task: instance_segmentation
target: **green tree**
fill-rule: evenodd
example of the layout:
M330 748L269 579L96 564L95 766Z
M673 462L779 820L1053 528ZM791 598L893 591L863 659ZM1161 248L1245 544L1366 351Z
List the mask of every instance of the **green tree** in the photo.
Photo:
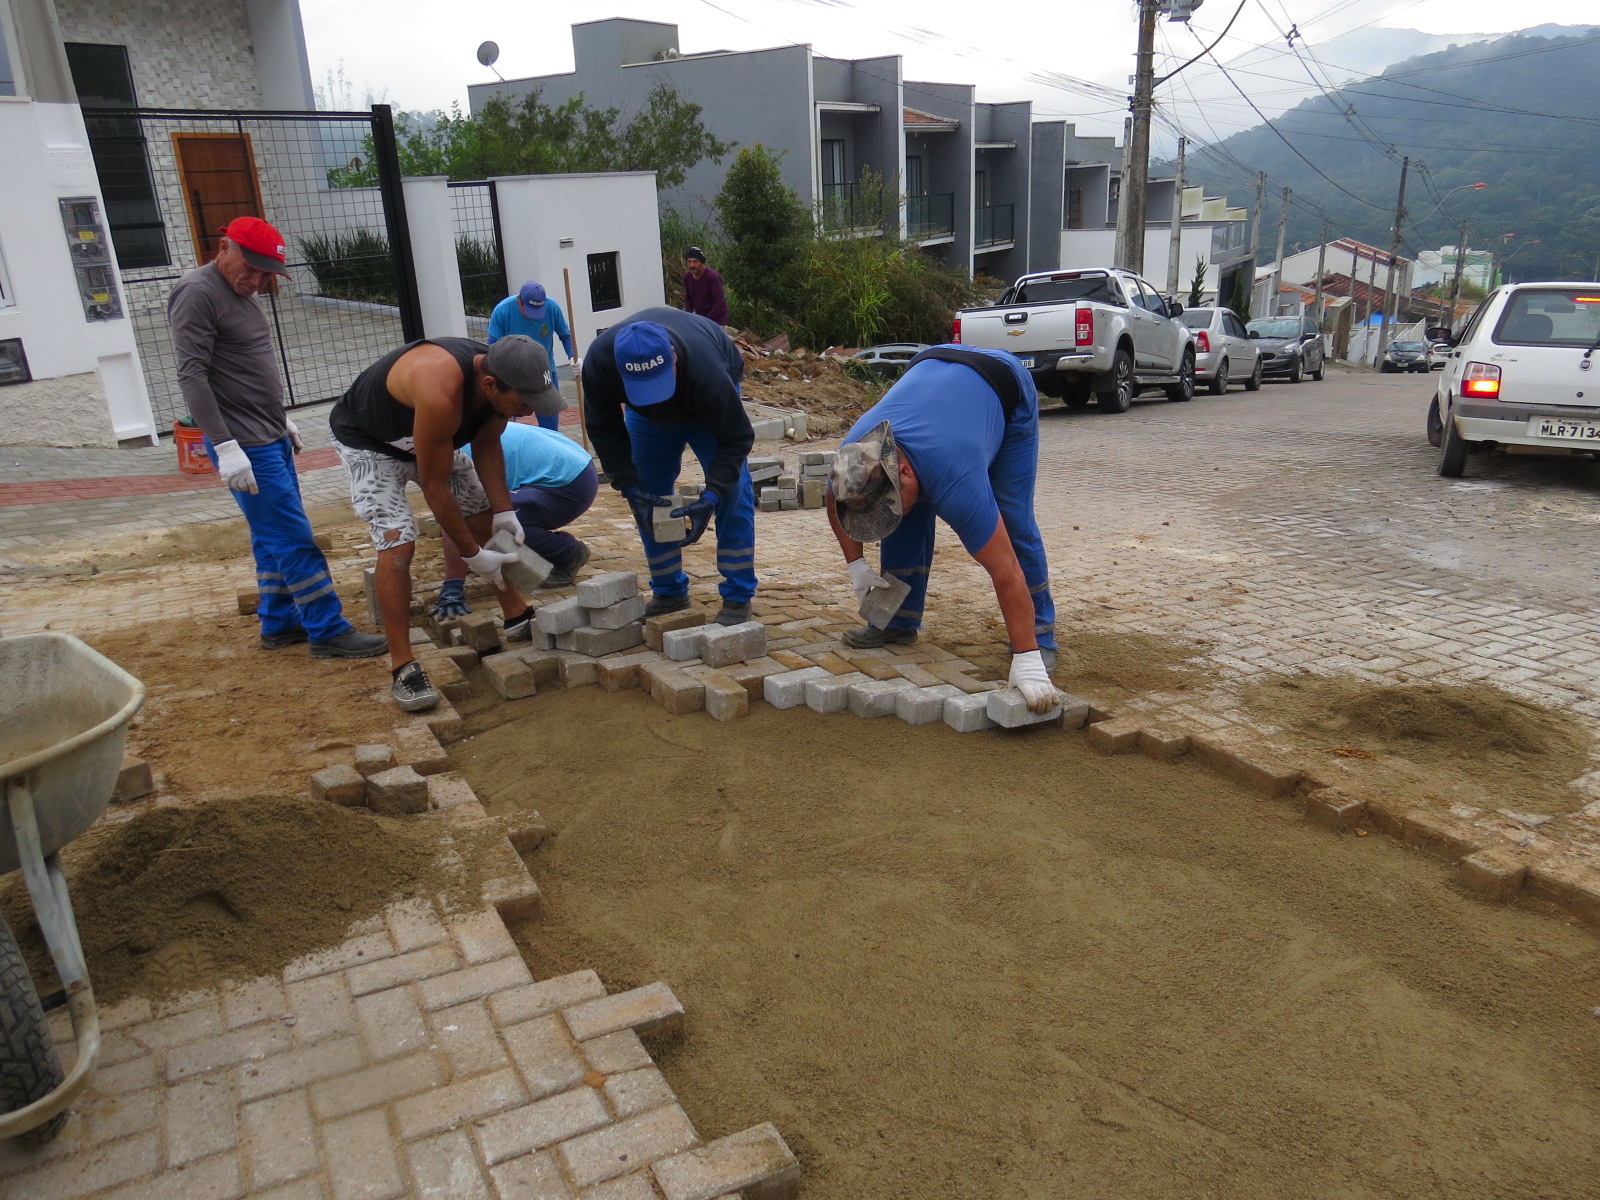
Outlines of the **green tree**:
M456 181L507 175L607 171L655 170L662 189L681 186L690 168L707 157L718 163L732 148L714 137L701 123L701 106L683 101L667 83L657 83L641 109L626 117L618 108L600 109L585 106L581 93L554 107L545 103L536 89L516 104L501 96L492 97L478 113L463 113L456 104L449 113L399 113L396 118L398 153L402 175L444 175ZM369 136L364 155L327 172L332 186L374 186L377 181Z
M1187 303L1189 307L1198 307L1201 303L1203 297L1207 272L1207 263L1204 256L1197 256L1194 275L1192 279Z
M1237 314L1242 321L1248 322L1251 318L1251 287L1246 272L1240 271L1235 274L1231 297L1227 306Z
M796 290L795 269L807 241L814 235L810 215L793 191L783 183L779 158L759 143L741 149L729 170L714 205L726 240L721 269L733 295L730 318L734 324L762 330L781 323Z

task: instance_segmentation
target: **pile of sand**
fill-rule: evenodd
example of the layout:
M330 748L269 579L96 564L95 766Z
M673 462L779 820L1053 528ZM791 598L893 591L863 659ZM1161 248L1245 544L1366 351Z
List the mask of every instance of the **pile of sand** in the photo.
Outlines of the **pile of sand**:
M134 993L154 997L277 972L300 955L339 944L349 926L378 912L393 899L447 892L458 882L444 855L435 823L389 818L302 798L276 797L221 801L195 808L159 807L125 823L98 825L62 854L95 994L106 1003ZM19 874L0 887L0 911L17 935L41 990L49 990L56 981Z

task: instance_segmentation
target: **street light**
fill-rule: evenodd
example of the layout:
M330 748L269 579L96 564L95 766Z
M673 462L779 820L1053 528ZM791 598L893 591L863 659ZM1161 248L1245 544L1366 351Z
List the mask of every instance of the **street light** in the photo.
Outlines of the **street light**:
M1464 184L1449 190L1441 197L1437 205L1425 216L1414 222L1414 228L1418 228L1441 210L1448 199L1457 192L1464 190L1480 190L1489 186L1484 182L1475 182L1477 183Z

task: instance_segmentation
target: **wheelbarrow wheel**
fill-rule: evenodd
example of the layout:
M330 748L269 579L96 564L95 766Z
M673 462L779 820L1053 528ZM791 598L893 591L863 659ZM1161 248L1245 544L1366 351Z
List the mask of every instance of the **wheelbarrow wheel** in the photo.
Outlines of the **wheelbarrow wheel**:
M9 926L0 918L0 1111L12 1112L42 1098L63 1082L64 1076L36 990ZM63 1111L39 1127L18 1136L15 1141L28 1146L40 1145L52 1139L64 1124L69 1113Z

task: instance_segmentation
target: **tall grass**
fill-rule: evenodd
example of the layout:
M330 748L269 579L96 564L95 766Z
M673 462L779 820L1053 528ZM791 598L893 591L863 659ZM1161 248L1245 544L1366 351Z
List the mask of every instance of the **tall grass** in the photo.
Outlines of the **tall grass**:
M359 228L342 233L315 236L299 239L302 252L316 279L319 294L328 297L393 305L398 303L398 288L392 255L387 238L369 229Z
M456 255L462 290L464 310L468 315L487 317L498 303L507 296L506 283L498 255L493 245L475 240L465 235L456 238Z

